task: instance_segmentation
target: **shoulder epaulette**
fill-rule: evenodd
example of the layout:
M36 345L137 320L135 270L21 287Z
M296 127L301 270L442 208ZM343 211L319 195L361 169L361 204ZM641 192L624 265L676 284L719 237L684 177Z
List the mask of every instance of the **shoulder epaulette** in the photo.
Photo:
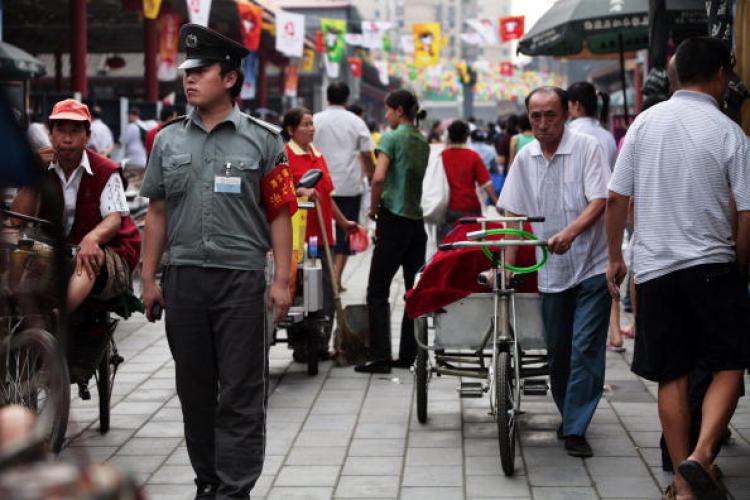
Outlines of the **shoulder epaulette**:
M251 121L272 133L276 135L281 134L281 128L277 126L263 120L247 115L247 116Z
M187 115L180 115L168 121L163 124L162 125L160 130L166 128L166 127L176 123L183 122L187 117Z

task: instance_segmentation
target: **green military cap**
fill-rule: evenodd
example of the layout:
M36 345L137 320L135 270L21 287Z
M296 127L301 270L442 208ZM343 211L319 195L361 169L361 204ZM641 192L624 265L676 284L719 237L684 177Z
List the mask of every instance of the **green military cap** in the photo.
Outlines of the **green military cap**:
M248 55L249 50L242 45L229 38L203 26L196 24L189 23L182 26L180 30L180 38L184 44L186 53L186 59L178 68L185 69L197 68L219 62L224 62L234 67L239 67L244 57Z

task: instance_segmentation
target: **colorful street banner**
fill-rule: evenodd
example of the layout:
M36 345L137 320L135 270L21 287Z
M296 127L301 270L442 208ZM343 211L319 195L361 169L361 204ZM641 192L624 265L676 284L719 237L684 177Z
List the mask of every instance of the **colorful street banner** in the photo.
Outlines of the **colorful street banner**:
M181 22L180 15L175 12L171 12L163 11L158 19L159 55L157 73L158 80L163 81L174 81L177 76L177 63L179 44L179 31Z
M304 48L303 55L301 67L302 72L307 73L313 73L316 69L315 65L316 61L316 52L312 49Z
M276 12L276 50L289 57L303 57L305 30L304 31L305 15L292 13L281 10Z
M461 33L461 40L466 43L473 46L477 46L482 44L483 40L480 34L476 33Z
M389 64L387 60L374 60L372 62L375 68L377 69L380 82L383 85L389 85Z
M501 40L505 42L516 39L522 39L524 32L524 16L507 16L499 18L499 27Z
M256 97L257 85L257 76L258 56L258 52L251 52L243 59L243 64L244 80L240 95L240 99L253 99Z
M404 54L414 54L414 35L403 35L401 38L401 47Z
M359 47L363 46L363 34L347 33L345 35L345 41L347 45L355 46Z
M441 27L439 23L417 23L413 25L414 55L414 61L416 66L421 67L426 67L434 65L439 61L441 41Z
M335 79L339 78L340 74L340 65L341 65L340 61L335 62L330 60L329 59L327 54L323 54L326 72L327 77L330 78Z
M393 49L392 44L392 40L390 36L388 35L384 35L383 38L383 50L387 52L392 52Z
M158 18L159 13L161 5L161 0L143 0L143 12L145 18L153 20Z
M363 70L363 62L361 58L357 57L348 57L348 62L351 74L355 78L361 78Z
M263 11L261 7L251 3L247 0L236 0L238 14L240 22L240 31L243 43L246 48L252 51L257 51L260 44L263 18Z
M207 27L210 15L211 6L212 0L186 0L190 21L192 23L198 24Z
M480 19L474 19L466 20L466 23L475 30L485 45L497 45L498 41L497 32L494 24L490 18L482 18Z
M299 72L299 65L298 61L288 63L284 70L284 95L287 97L297 97L298 92Z
M373 50L384 50L384 34L392 27L392 23L388 22L368 21L362 21L362 25L363 47Z
M345 50L346 21L342 19L321 18L321 29L323 33L326 52L328 61L332 63L339 63L343 61Z
M315 49L317 53L321 54L325 52L325 44L324 35L322 31L316 31L315 36Z

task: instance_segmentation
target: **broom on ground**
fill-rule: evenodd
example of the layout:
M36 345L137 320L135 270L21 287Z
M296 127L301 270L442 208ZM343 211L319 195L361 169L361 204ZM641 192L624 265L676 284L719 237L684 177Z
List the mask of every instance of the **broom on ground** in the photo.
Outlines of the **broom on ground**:
M338 365L355 364L369 360L369 352L364 339L366 332L356 332L348 322L341 300L339 287L335 276L334 265L330 250L324 222L319 202L315 202L315 209L323 242L324 254L327 262L333 289L337 324L337 333L334 344L336 351L334 357Z

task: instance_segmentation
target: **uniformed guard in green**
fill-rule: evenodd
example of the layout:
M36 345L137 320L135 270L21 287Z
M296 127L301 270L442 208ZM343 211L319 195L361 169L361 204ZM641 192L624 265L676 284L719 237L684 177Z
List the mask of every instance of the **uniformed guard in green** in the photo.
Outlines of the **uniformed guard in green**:
M265 421L268 374L268 341L263 319L267 311L265 270L267 252L272 248L276 272L267 297L277 319L286 314L289 304L288 280L291 255L291 214L297 209L283 143L276 128L240 112L234 101L242 86L241 60L249 52L237 43L200 25L186 24L179 34L186 47L187 59L179 68L184 69L183 84L188 103L195 109L167 125L157 134L141 193L150 199L146 220L142 277L144 302L149 320L154 320L152 309L156 304L166 308L166 328L169 345L175 361L177 392L182 405L186 442L198 489L196 498L247 498L261 472L265 448ZM166 246L168 254L163 293L155 278L159 261Z

